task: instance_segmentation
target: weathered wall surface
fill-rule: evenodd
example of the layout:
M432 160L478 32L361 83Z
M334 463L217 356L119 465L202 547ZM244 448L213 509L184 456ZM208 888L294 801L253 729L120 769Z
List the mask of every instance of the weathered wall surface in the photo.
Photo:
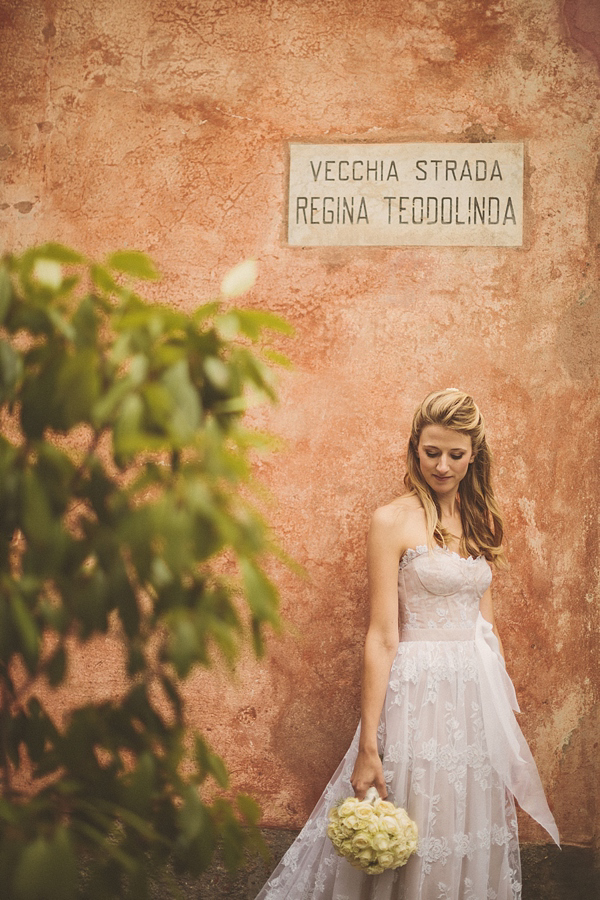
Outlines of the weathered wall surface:
M91 0L4 0L0 5L1 45L0 234L6 249L55 238L99 255L123 245L149 251L165 274L161 297L188 309L213 292L226 268L251 255L260 262L260 281L247 301L282 313L296 326L297 338L288 348L296 369L282 379L280 407L256 418L283 437L286 449L258 467L274 498L271 515L285 547L306 569L306 580L280 576L287 631L271 639L267 662L243 661L233 686L214 673L199 673L189 686L190 714L227 758L238 785L260 797L268 824L295 827L302 823L352 736L358 717L360 658L366 618L364 544L370 513L400 490L407 428L415 405L429 389L453 385L472 391L487 415L509 539L511 569L495 579L498 619L522 708L522 726L534 750L564 841L589 847L600 834L598 747L598 401L600 165L598 161L600 114L600 14L595 0L371 0ZM523 248L288 248L285 240L287 143L291 141L517 141L525 144L525 239ZM72 681L87 695L111 690L115 673L100 674L106 651L93 646ZM522 839L544 842L544 833L523 819Z

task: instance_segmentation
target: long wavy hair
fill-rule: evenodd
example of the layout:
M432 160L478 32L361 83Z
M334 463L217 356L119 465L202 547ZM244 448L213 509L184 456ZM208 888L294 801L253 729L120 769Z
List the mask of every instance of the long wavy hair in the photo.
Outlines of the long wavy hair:
M404 479L405 487L418 495L425 512L428 547L444 546L451 535L441 524L441 510L437 496L424 479L420 469L418 447L423 428L428 425L437 425L452 429L471 438L474 459L458 487L458 501L463 533L460 543L461 555L483 556L489 561L500 566L506 564L502 546L503 534L502 517L492 489L491 478L492 459L485 435L485 423L481 413L470 395L455 389L448 389L430 393L419 406L414 415L407 453L407 471Z

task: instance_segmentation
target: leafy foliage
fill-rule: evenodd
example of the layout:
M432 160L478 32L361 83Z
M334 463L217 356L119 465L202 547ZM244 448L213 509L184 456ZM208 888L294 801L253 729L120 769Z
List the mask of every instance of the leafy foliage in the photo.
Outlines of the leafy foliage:
M231 662L247 634L260 655L265 624L278 625L277 593L263 566L275 549L264 520L246 498L251 488L250 453L261 438L242 427L243 412L254 398L275 398L271 371L260 357L264 329L289 329L272 314L223 307L219 301L200 306L193 315L143 300L132 287L137 279L157 279L154 264L142 254L122 250L101 266L58 244L48 244L4 259L0 271L0 401L4 424L0 440L0 875L3 900L69 900L77 895L78 874L85 860L87 898L148 897L149 881L165 871L167 862L193 875L205 870L218 843L229 865L236 866L249 842L256 841L259 809L248 796L227 800L218 789L229 786L225 765L201 737L186 730L182 681L197 665L208 666L215 647ZM129 677L119 697L78 706L58 723L41 700L40 684L58 688L68 677L70 655L99 633L121 648ZM222 293L230 298L238 293L235 269ZM252 272L245 263L242 273L246 288Z

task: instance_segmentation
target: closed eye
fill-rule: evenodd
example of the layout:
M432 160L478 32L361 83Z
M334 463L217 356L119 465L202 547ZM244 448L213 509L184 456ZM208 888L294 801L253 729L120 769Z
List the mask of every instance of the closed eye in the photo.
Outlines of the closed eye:
M459 453L451 453L450 455L452 459L457 461L463 458L465 454L463 451ZM434 458L440 454L436 451L432 451L426 450L426 454L428 458Z

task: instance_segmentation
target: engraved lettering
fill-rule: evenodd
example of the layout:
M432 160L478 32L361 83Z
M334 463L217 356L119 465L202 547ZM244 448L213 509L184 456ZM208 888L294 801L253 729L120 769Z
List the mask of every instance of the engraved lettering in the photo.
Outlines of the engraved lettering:
M308 203L308 198L304 197L298 196L296 206L296 224L300 224L300 213L302 213L304 218L303 224L307 224L307 218L306 211Z
M495 225L499 224L500 216L500 202L498 197L488 197L488 224Z
M422 224L424 219L424 201L422 197L413 197L412 206L412 224Z
M392 196L386 196L382 199L388 201L388 224L391 224L391 213L392 203L396 198Z
M476 160L475 167L475 175L476 181L482 181L486 180L487 174L487 162L484 160Z
M479 214L480 220L480 224L485 224L485 198L481 198L481 205L477 197L473 197L473 224L477 224L477 218Z
M511 196L508 197L506 208L504 215L503 224L505 224L510 220L515 226L517 223Z

